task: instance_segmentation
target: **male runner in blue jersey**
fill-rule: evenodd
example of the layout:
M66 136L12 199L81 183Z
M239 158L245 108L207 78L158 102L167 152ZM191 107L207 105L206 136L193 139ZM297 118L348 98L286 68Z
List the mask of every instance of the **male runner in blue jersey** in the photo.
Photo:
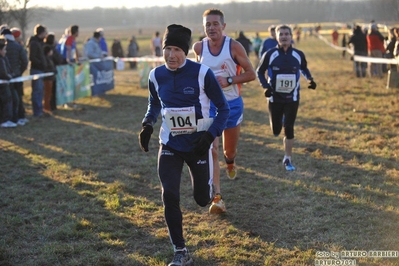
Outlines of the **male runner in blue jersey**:
M258 79L261 85L265 89L265 95L268 99L269 115L270 124L274 135L278 137L284 125L285 135L283 142L285 153L283 160L283 164L288 172L296 169L292 164L292 151L294 140L294 125L298 109L300 96L300 74L302 73L309 82L308 88L312 89L316 89L316 85L307 66L307 62L303 52L292 47L292 31L290 27L286 25L281 25L276 28L278 42L278 46L267 51L262 57L257 70Z
M182 169L184 162L188 165L191 177L194 197L197 204L204 207L210 203L213 198L213 163L211 151L211 145L215 138L221 135L229 115L229 107L217 79L210 68L202 64L186 59L188 53L191 36L191 31L183 26L174 24L167 27L163 40L163 56L166 64L157 67L150 72L148 85L149 91L148 108L142 123L142 130L139 137L141 149L147 152L150 138L153 131L153 126L161 113L162 123L159 135L160 148L158 155L158 173L162 188L162 197L164 205L164 212L170 238L174 248L175 256L169 266L180 265L191 265L193 261L185 245L185 241L183 237L182 214L180 207L180 185ZM210 116L211 101L217 108L218 112L215 117Z

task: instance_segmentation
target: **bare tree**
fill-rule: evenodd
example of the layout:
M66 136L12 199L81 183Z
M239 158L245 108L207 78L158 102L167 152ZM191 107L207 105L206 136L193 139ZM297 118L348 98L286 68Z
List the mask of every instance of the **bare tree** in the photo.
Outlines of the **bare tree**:
M32 22L35 16L36 12L34 7L28 7L28 6L31 1L32 0L14 0L14 4L10 8L10 15L13 20L18 26L21 30L22 37L25 41L26 31L30 22Z
M5 24L9 24L12 20L12 19L9 12L10 8L9 3L5 0L0 0L0 25Z

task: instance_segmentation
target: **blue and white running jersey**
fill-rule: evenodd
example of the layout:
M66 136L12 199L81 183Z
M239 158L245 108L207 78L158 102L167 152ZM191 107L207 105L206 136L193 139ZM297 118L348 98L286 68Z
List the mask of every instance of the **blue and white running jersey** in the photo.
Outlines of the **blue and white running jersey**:
M218 82L215 76L209 67L190 60L186 60L184 65L176 70L170 70L164 65L159 66L151 70L148 83L149 95L147 112L144 119L145 121L156 122L159 114L162 114L162 123L159 136L160 143L179 151L188 152L194 148L193 141L201 135L201 131L207 130L215 137L221 135L229 115L229 107ZM216 106L218 111L216 116L212 118L210 115L211 101Z

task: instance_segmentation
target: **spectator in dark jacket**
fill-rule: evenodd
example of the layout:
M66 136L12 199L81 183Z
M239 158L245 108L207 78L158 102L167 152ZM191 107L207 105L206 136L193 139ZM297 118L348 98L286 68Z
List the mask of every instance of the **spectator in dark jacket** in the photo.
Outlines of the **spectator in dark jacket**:
M123 49L121 43L119 39L114 39L111 49L112 51L112 56L115 58L119 58L117 57L123 58L124 56L124 55ZM114 60L114 68L116 68L116 63Z
M15 127L18 125L11 121L12 117L12 98L9 86L9 83L2 83L0 86L0 107L1 105L0 114L0 127L5 128ZM6 41L3 37L0 41L0 80L9 80L13 78L13 73L11 72L11 68L6 55Z
M31 37L28 43L29 52L30 70L30 75L43 74L47 66L47 65L43 50L43 40L47 34L47 30L45 26L38 24L34 27L34 33L35 35ZM31 97L33 113L33 117L39 117L43 115L43 103L42 105L43 97L43 92L44 86L42 77L36 80L32 80L32 92Z
M384 56L387 58L394 58L394 54L395 44L397 40L395 33L396 28L394 27L390 29L389 32L387 40L386 48L386 52ZM388 66L390 70L395 70L397 69L397 65L396 64L392 64Z
M365 56L367 56L367 41L366 36L363 32L361 27L358 25L354 28L353 34L348 41L348 45L352 45L354 49L354 55ZM356 76L359 77L366 77L366 75L367 63L363 62L358 62L354 61L354 67L356 72Z
M52 87L50 103L50 110L53 111L57 109L56 106L56 81L55 76L56 78L57 71L56 67L59 65L63 64L63 57L59 52L57 48L57 45L54 33L50 31L46 36L44 40L44 44L50 46L52 50L52 53L51 58L54 65L54 72L55 74L51 80L52 80Z
M18 43L12 33L10 29L5 29L2 33L7 41L7 51L6 56L10 64L14 77L21 77L23 73L27 68L28 64L28 60L27 53L24 47ZM28 121L25 116L25 110L23 102L23 82L14 82L9 84L12 97L13 106L12 109L12 117L11 121L21 126L25 125Z
M240 31L239 33L239 37L235 40L239 42L243 45L243 46L247 54L248 57L249 55L249 54L252 48L252 42L245 36L243 31Z
M399 56L399 27L397 28L395 28L393 33L394 33L396 40L393 51L393 56L394 58L398 56Z

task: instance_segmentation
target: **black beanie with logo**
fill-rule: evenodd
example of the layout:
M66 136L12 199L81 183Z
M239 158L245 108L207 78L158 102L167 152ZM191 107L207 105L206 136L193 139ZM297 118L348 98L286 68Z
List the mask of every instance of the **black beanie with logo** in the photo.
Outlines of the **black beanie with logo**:
M181 25L173 24L168 26L164 34L163 41L163 49L167 46L176 46L182 49L185 53L185 55L187 55L190 47L191 35L191 30Z

